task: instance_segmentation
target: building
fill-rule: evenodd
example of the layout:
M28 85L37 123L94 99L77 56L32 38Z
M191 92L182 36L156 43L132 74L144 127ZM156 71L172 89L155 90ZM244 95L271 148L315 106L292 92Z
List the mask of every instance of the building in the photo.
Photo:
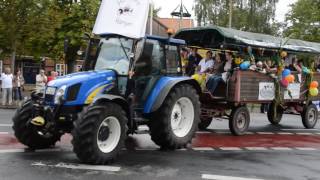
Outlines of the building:
M163 36L167 36L167 31L169 28L174 30L174 32L177 32L179 30L180 24L180 19L178 18L154 18L153 21L153 27L152 29L153 33L151 34L156 35ZM194 27L194 21L191 19L182 19L181 24L181 28L190 28ZM146 34L150 34L150 18L147 23Z

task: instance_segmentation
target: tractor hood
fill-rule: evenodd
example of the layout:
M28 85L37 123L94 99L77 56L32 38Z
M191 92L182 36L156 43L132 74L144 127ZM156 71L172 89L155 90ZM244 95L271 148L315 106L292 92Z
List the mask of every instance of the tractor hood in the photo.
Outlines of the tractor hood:
M52 87L56 87L58 88L65 85L70 86L74 84L83 83L85 83L92 80L93 81L99 80L104 81L108 80L109 81L114 79L115 77L115 72L111 70L106 70L104 71L92 71L75 73L60 77L59 77L55 80L49 82L48 85L48 86Z
M49 82L47 86L45 96L45 100L47 104L52 105L57 104L57 98L63 96L65 106L79 106L91 103L96 95L101 94L99 93L104 93L110 90L114 87L114 83L116 79L116 72L111 70L103 70L101 71L92 71L76 73L60 77L55 80ZM60 89L63 93L58 94ZM56 89L52 92L52 88Z

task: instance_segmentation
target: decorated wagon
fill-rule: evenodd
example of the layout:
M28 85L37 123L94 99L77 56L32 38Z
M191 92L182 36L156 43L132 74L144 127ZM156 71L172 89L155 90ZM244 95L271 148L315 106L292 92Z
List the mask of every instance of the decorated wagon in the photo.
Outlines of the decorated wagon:
M213 118L224 118L229 119L229 128L234 135L243 135L248 129L250 122L250 115L247 104L269 104L267 115L270 123L275 125L280 123L283 114L286 110L291 109L301 115L303 124L305 128L314 128L318 119L318 112L317 107L313 102L320 100L318 92L318 82L320 82L320 73L315 71L314 59L320 54L320 44L292 39L285 39L263 34L253 33L215 26L209 27L201 27L188 29L184 29L178 32L175 37L181 39L185 40L188 46L195 46L203 48L215 50L218 52L228 51L235 52L237 57L241 57L248 56L242 59L235 58L236 67L232 69L229 77L225 83L220 83L214 93L210 93L205 88L200 98L201 102L201 121L199 125L199 129L204 129L209 126ZM275 70L267 73L263 73L247 68L255 61L265 61L268 59L272 60L275 66ZM300 72L291 71L285 68L285 62L295 55L305 58Z

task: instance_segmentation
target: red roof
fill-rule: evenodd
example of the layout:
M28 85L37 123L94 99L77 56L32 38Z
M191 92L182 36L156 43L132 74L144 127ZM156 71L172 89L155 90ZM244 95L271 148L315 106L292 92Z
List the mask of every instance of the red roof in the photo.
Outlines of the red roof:
M157 18L157 20L158 20L164 25L168 28L170 28L174 30L176 33L179 29L180 19L178 18ZM190 28L194 27L194 23L192 19L182 19L181 24L181 28Z

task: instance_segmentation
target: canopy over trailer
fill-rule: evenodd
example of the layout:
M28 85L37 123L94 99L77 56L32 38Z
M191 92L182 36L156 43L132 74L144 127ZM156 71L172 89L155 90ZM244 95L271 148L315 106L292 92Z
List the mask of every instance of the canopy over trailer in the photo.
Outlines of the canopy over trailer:
M216 26L210 26L206 27L200 27L184 29L180 30L175 36L175 38L182 39L186 41L189 46L198 46L208 48L218 48L216 49L241 46L246 46L259 47L271 49L279 49L281 48L287 51L292 51L296 52L320 54L320 43L309 42L295 39L290 39L282 38L264 34L248 32L227 28Z

